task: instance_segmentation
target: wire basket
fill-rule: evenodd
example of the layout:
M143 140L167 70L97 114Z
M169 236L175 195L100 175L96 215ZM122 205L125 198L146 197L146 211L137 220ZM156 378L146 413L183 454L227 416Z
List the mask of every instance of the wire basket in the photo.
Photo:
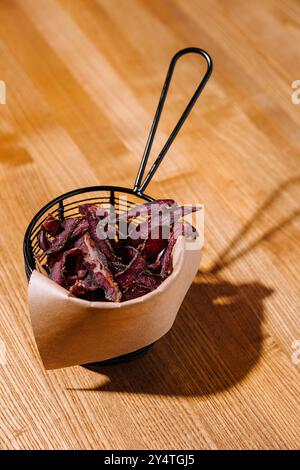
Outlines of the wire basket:
M186 48L176 53L172 59L168 71L143 155L136 179L134 188L127 188L115 186L92 186L73 190L59 196L48 203L34 216L25 233L23 249L26 275L29 280L34 269L44 273L43 265L44 255L38 244L38 236L41 226L48 214L55 216L62 220L79 215L79 205L89 203L102 207L114 207L116 214L126 211L137 204L156 201L152 197L148 196L144 192L167 152L207 82L212 72L212 61L208 53L198 48ZM207 69L201 81L161 151L144 179L143 178L148 160L171 80L177 60L182 56L191 53L199 54L206 59ZM84 366L94 370L101 365L106 365L133 358L138 354L144 353L151 345L140 350L99 363L88 364Z
M38 243L38 235L42 225L48 214L49 214L62 220L81 216L79 212L79 205L89 203L104 208L114 207L116 215L129 209L137 204L155 201L146 195L138 195L131 189L114 186L93 186L91 187L86 187L68 192L54 199L44 206L33 218L27 229L24 240L24 251L25 267L27 278L29 279L33 270L36 269L40 272L44 272L43 265L45 256Z

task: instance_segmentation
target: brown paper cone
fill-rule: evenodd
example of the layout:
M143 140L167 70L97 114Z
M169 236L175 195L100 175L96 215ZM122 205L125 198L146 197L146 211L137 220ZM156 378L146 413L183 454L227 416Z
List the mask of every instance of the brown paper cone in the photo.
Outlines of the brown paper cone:
M32 274L29 285L29 306L32 325L35 338L43 362L46 369L52 369L105 360L137 350L150 344L162 337L171 328L181 304L189 287L192 282L200 263L200 249L185 250L185 239L181 236L177 241L173 251L173 272L156 290L142 297L121 303L101 302L91 302L70 296L68 291L61 287L44 275L35 270Z

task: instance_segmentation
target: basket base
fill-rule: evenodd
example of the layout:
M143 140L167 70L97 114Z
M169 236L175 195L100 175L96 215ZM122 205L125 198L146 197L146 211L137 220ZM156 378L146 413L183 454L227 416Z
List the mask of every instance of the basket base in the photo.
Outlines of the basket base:
M112 365L116 365L124 362L128 362L135 359L139 358L146 354L147 352L155 343L151 344L130 353L119 356L109 359L102 361L84 364L80 366L95 372L101 372L101 368L104 367Z

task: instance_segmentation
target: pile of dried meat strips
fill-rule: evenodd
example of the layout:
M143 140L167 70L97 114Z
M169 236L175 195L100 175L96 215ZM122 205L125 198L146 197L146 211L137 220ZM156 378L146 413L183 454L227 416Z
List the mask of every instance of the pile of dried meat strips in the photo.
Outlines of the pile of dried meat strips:
M196 231L189 223L183 220L183 216L199 209L194 206L180 206L172 200L158 200L154 202L139 205L119 214L110 214L107 209L90 204L79 205L79 216L61 221L50 214L44 221L38 234L38 243L42 252L43 266L51 279L77 297L89 300L120 302L140 297L156 289L172 271L172 250L179 235L196 237Z

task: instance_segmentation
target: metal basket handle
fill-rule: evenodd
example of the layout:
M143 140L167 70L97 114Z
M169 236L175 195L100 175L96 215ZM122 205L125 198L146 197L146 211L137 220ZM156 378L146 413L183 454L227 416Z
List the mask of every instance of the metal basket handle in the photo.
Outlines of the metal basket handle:
M171 61L159 101L150 132L139 168L134 187L134 191L138 194L142 194L148 185L178 133L207 82L212 72L213 66L212 60L208 53L203 50L198 48L190 47L179 51L175 54ZM205 74L196 90L182 114L180 118L156 159L143 181L142 181L146 166L160 119L171 80L175 67L177 61L180 57L190 53L195 53L204 57L207 63L207 69Z

